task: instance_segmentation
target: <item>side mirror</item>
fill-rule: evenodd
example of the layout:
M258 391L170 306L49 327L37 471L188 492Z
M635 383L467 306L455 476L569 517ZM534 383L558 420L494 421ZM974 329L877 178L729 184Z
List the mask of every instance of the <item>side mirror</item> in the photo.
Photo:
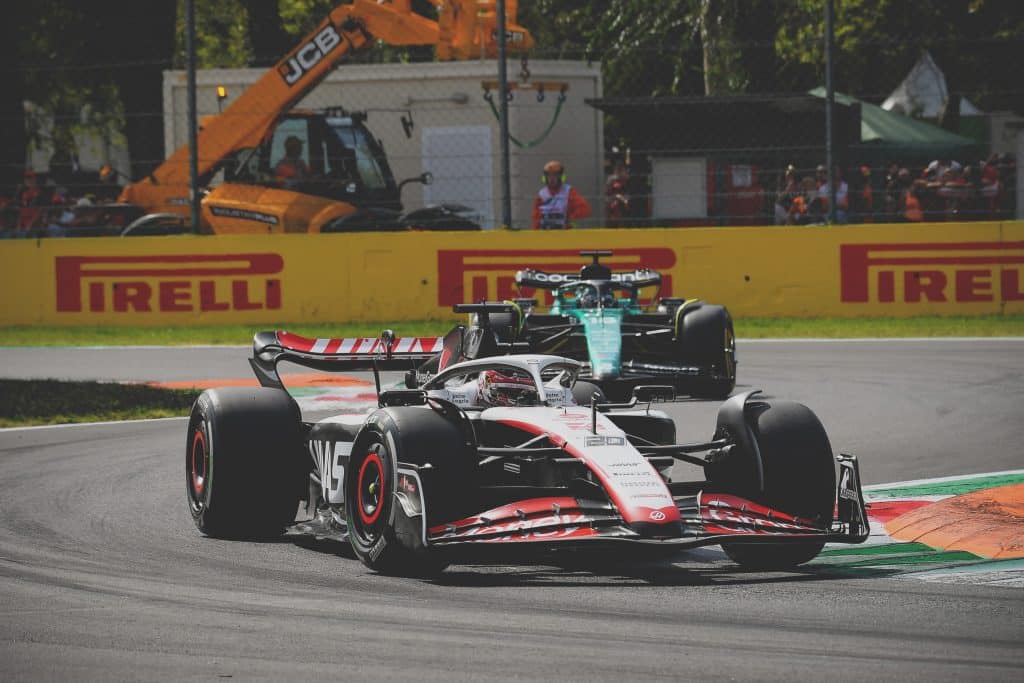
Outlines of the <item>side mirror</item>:
M662 402L667 402L675 400L676 396L676 388L670 385L639 385L633 388L632 394L636 401L641 403Z
M429 185L433 183L433 176L431 172L427 171L417 176L404 179L399 183L398 188L399 193L401 193L403 187L410 183L419 183L425 185Z

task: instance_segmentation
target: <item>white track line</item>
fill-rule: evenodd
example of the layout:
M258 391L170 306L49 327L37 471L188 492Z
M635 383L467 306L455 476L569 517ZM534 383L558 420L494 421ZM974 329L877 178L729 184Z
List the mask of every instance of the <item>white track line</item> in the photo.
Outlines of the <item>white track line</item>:
M921 485L932 485L979 478L1012 475L1024 473L1024 469L1011 470L973 474L948 476L944 477L921 479L881 484L866 485L862 487L865 492Z
M133 420L91 422L69 423L15 427L0 428L0 433L6 433L22 431L69 428L78 427L87 427L121 425L132 425L172 421L189 419L187 415L177 417L149 418Z

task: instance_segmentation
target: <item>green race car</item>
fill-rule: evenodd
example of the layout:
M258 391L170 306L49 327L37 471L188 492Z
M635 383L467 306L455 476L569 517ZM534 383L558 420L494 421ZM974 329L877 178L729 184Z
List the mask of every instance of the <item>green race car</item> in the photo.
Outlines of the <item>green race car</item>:
M703 398L726 398L735 386L737 365L733 324L727 308L699 300L653 296L657 307L646 311L639 298L640 289L653 288L660 291L661 275L651 269L638 269L632 272L614 273L598 259L611 255L611 251L582 251L580 255L592 257L592 263L583 266L579 274L550 273L533 269L520 270L515 277L517 286L551 291L555 300L547 312L539 311L536 299L518 299L475 314L469 332L475 327L489 328L500 345L508 344L533 353L553 354L579 360L584 366L582 377L602 388L609 397L628 395L634 386L642 384L671 384L680 393Z

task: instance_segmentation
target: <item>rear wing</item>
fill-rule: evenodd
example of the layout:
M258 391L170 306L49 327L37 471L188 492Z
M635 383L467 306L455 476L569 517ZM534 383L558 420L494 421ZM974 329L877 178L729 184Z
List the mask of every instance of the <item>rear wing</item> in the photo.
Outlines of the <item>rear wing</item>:
M554 290L564 284L586 279L581 277L579 273L551 273L534 269L519 270L515 275L515 280L517 287L528 287L549 290ZM651 286L656 286L660 287L662 279L660 274L650 268L643 268L628 272L610 273L608 277L598 279L607 279L613 282L629 284L638 289Z
M414 337L398 338L389 330L385 330L379 338L308 338L284 331L262 331L254 336L252 357L250 363L260 384L265 387L284 388L277 370L278 363L286 360L308 368L330 372L353 370L407 370L438 355L443 349L443 337Z

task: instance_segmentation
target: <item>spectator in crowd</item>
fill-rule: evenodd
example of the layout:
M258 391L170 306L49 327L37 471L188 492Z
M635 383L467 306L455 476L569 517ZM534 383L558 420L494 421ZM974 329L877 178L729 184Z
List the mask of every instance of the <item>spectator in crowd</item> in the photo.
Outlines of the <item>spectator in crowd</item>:
M993 153L983 165L979 182L979 191L984 217L991 220L996 220L999 216L999 202L1001 190L999 167L999 153Z
M970 188L962 173L963 169L959 163L954 161L944 168L942 176L936 190L937 197L942 200L943 206L942 218L947 221L963 220L963 208L970 200Z
M631 214L630 207L629 182L630 178L628 168L624 161L618 161L615 166L615 172L606 180L605 191L606 208L609 227L621 227L628 224L628 219Z
M899 172L901 168L898 162L893 161L888 164L885 177L885 186L883 204L883 214L885 222L895 222L901 220L900 202L902 201L902 189L899 177Z
M26 169L23 176L23 182L16 192L16 202L19 209L19 214L15 233L16 237L26 237L31 235L35 230L41 226L44 215L44 205L43 190L39 184L36 173L31 169Z
M859 186L854 196L856 206L854 210L856 214L855 220L865 223L874 223L876 207L875 205L874 190L871 170L869 166L863 165L858 168L859 172L857 176Z
M285 141L285 156L278 163L275 168L275 177L285 187L289 188L293 187L310 176L309 168L302 157L303 143L301 139L295 136L289 136Z
M12 198L4 194L0 194L0 237L8 237L12 236L18 221L18 217L19 211Z
M789 224L789 212L794 199L800 194L801 190L800 185L797 181L796 176L796 168L791 164L786 167L782 176L779 181L774 207L774 225L781 225Z
M535 199L532 215L533 229L566 229L572 227L572 221L586 218L591 215L591 208L587 201L572 187L566 181L565 168L561 162L552 159L543 168L543 179L545 184L539 191Z
M800 183L801 192L794 197L787 216L787 225L806 225L822 222L823 218L821 202L817 194L817 185L815 179L809 176L805 176Z
M1015 216L1016 206L1016 192L1017 182L1016 175L1017 171L1015 158L1010 154L1005 153L998 156L998 172L1000 180L1000 186L998 198L998 210L1000 218L1011 218Z
M958 220L964 221L979 220L982 218L983 210L979 201L980 197L979 190L978 174L975 166L971 165L965 165L962 170L961 177L966 189L966 198L960 202L960 216Z
M898 202L899 220L906 222L920 222L924 220L924 215L920 199L920 195L927 183L922 179L914 180L908 168L900 168L897 177L897 184L900 190L900 198Z
M836 204L835 219L837 223L846 224L849 219L849 186L842 178L840 167L836 165L833 169L833 177L836 182ZM817 170L817 177L818 185L817 192L822 205L823 213L827 218L829 214L829 206L831 199L831 192L825 166L818 165Z

